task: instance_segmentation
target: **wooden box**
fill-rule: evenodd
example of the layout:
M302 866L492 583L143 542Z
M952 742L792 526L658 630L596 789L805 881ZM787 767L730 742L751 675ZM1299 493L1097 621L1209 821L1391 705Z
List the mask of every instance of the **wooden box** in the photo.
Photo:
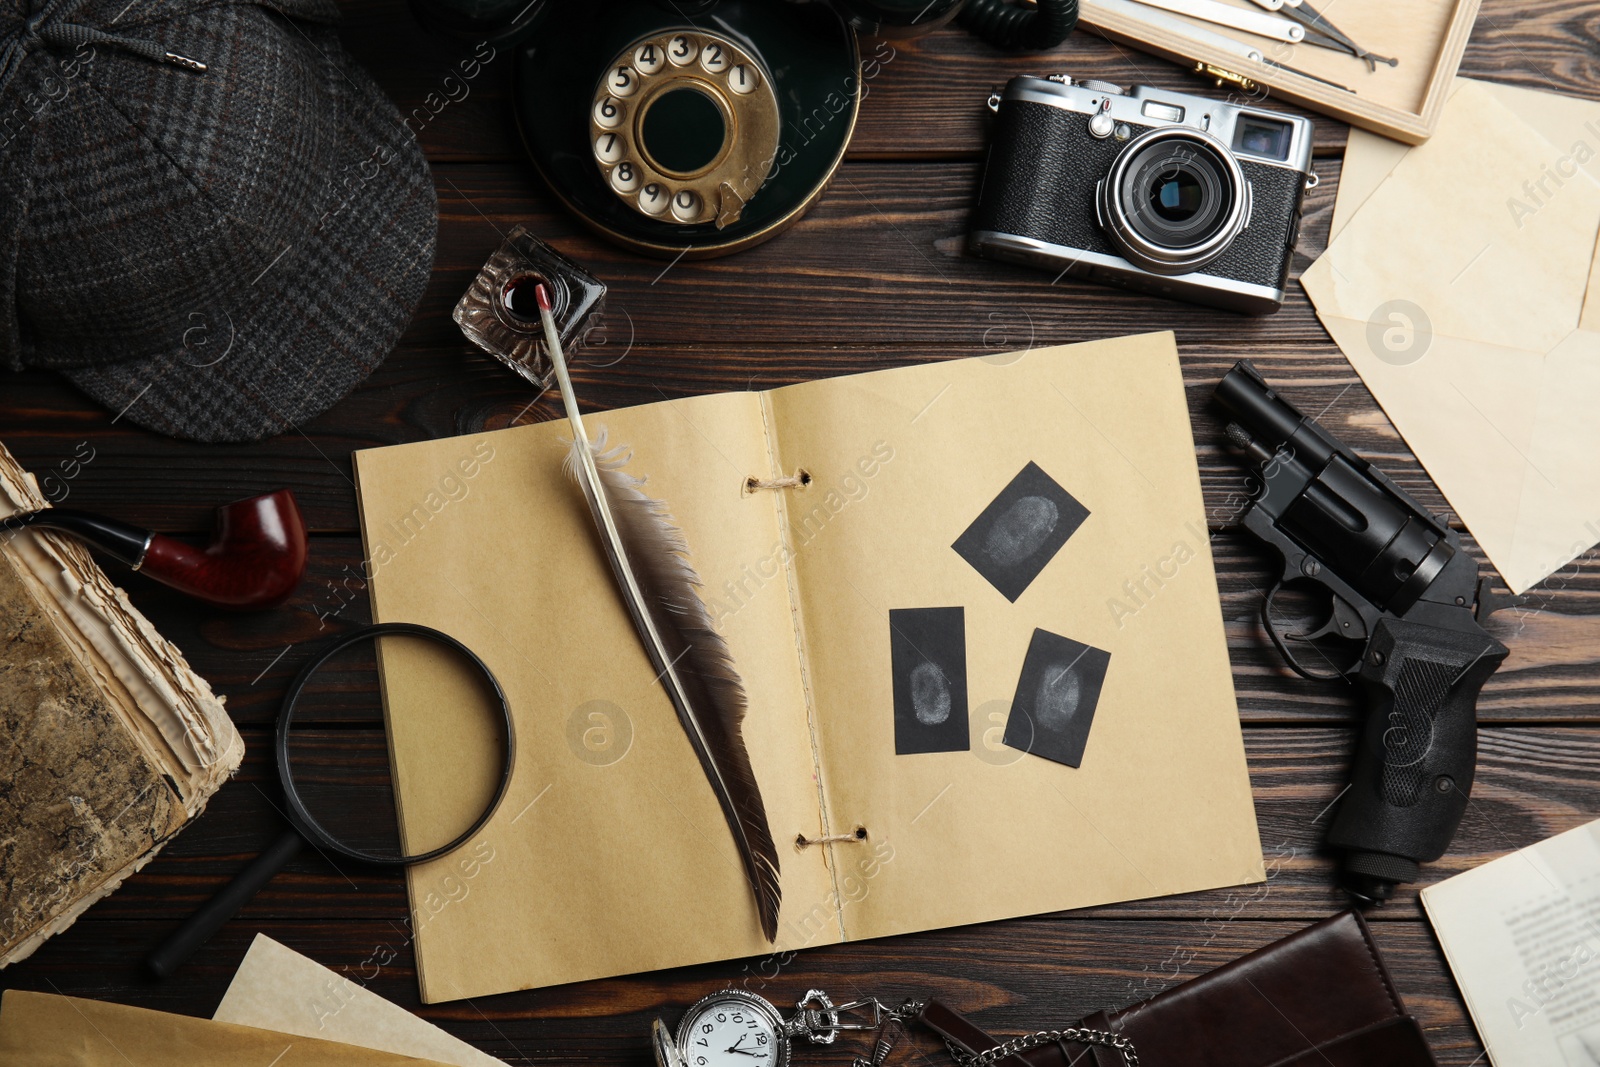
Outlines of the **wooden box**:
M1081 0L1081 24L1092 32L1187 65L1233 85L1244 95L1265 105L1276 96L1412 145L1426 140L1433 129L1461 59L1479 7L1479 0L1311 0L1325 19L1365 49L1398 60L1393 67L1380 63L1370 72L1365 62L1351 55L1306 43L1291 44L1127 0ZM1273 14L1249 0L1222 0L1255 15Z

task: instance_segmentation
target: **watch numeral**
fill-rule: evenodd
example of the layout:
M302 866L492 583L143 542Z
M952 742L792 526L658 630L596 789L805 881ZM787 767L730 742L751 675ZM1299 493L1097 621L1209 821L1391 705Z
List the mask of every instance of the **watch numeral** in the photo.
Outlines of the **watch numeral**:
M757 1041L759 1045L764 1045L768 1043L768 1038L766 1034L758 1034Z
M702 1024L702 1033L708 1034L712 1033L714 1028L712 1024L708 1023Z

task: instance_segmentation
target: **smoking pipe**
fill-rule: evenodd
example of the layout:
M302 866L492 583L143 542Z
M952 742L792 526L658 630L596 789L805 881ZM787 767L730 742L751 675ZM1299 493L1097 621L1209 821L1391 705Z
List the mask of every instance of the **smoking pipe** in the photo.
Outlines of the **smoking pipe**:
M13 531L28 527L42 527L69 532L151 578L209 604L232 609L267 608L283 602L297 586L305 570L308 552L306 528L292 492L284 489L217 508L212 540L200 549L168 536L84 511L52 507L0 519L0 531Z

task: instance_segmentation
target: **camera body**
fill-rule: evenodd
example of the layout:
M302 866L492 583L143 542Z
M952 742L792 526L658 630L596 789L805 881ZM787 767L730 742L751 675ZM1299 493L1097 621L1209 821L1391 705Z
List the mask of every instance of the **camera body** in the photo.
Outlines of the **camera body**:
M997 117L968 243L973 253L1116 286L1252 314L1270 314L1282 305L1305 190L1317 183L1311 165L1313 124L1304 118L1146 86L1128 88L1060 76L1016 76L990 103Z

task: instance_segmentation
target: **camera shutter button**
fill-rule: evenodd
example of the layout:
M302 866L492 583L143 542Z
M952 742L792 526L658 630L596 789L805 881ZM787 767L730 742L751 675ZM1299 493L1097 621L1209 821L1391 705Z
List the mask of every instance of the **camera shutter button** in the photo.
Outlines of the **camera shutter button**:
M1090 135L1098 139L1104 139L1110 136L1115 128L1115 123L1109 113L1110 99L1102 100L1099 108L1088 124L1088 130Z
M1082 79L1077 82L1079 87L1099 92L1120 96L1125 94L1125 89L1115 84L1095 79Z

